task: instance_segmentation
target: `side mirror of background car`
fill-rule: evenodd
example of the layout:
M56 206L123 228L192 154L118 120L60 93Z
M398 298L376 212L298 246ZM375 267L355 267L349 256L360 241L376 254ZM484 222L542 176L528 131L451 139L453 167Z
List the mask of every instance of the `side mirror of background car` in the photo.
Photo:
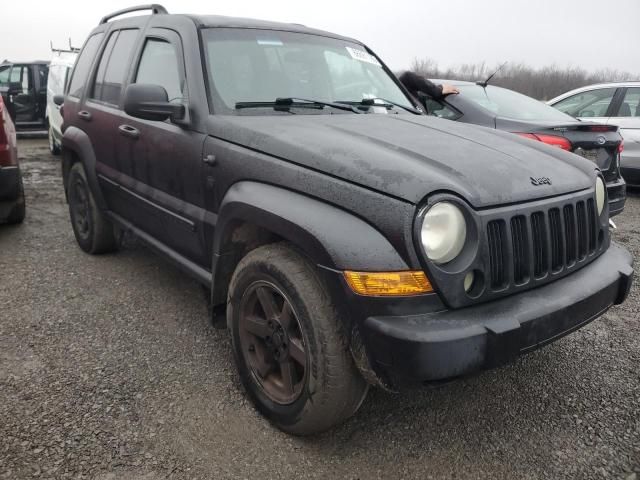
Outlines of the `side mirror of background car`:
M134 117L148 120L159 121L163 121L169 118L173 121L179 121L183 119L185 115L185 107L181 104L170 103L168 99L168 95L166 91L162 86L150 84L130 84L125 91L124 104L124 109L126 113Z
M58 106L62 106L64 102L64 95L58 94L53 96L53 103Z

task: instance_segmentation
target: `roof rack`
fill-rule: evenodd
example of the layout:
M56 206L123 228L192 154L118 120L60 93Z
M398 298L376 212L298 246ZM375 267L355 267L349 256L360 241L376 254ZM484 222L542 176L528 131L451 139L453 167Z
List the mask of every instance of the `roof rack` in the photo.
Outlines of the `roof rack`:
M104 17L100 20L100 24L103 24L114 18L128 13L146 10L151 10L153 14L168 14L168 12L164 6L157 4L145 4L147 5L142 5L131 7L114 12Z
M79 53L81 48L72 46L71 40L69 37L69 48L67 49L64 48L60 49L54 48L53 43L54 42L50 41L51 50L52 52L61 53Z

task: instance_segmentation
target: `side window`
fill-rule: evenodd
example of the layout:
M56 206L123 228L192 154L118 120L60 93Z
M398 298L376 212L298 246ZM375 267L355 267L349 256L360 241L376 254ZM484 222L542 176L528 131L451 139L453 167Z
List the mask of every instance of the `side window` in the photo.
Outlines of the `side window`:
M139 30L129 29L113 33L110 37L101 59L96 76L94 87L90 95L92 99L115 105L119 103L123 83L127 72L131 63L130 60Z
M455 120L459 119L462 115L461 113L445 104L435 100L428 98L425 102L425 106L427 110L428 115L451 120Z
M576 94L560 101L552 106L563 112L575 117L604 117L616 91L616 88L602 88L604 89L593 90Z
M155 84L164 87L167 92L170 101L181 100L183 96L182 86L180 79L180 71L178 57L175 46L166 41L152 38L147 40L142 54L135 81L135 83L140 83Z
M102 55L97 70L95 78L95 82L89 96L93 99L101 100L103 96L104 84L104 78L107 66L111 57L115 43L120 32L116 31L111 34L102 53Z
M80 55L77 60L69 86L68 94L73 97L79 98L82 96L87 79L88 74L101 42L104 36L103 32L90 37L87 41Z
M24 94L28 93L32 84L32 80L30 83L30 72L28 66L16 66L14 65L11 72L10 77L10 83L20 84L22 89L22 93Z
M625 96L615 117L640 117L640 87L632 87L627 89Z
M9 82L9 78L11 69L11 65L7 65L5 66L1 66L0 69L0 85L7 85Z

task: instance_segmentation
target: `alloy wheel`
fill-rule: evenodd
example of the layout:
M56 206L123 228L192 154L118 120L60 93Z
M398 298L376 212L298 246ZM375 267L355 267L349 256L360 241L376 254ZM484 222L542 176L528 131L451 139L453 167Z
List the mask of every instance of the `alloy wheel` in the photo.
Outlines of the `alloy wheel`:
M278 287L268 281L258 281L249 286L244 294L240 305L239 330L240 344L245 361L255 380L270 399L279 404L285 405L293 403L300 397L305 383L308 369L307 353L300 323L289 299Z

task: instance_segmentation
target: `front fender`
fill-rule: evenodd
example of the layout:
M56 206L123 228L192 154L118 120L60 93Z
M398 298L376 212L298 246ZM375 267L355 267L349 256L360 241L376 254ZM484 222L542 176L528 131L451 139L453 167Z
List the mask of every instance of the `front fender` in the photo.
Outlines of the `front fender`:
M407 270L408 266L398 253L382 234L370 224L346 211L323 201L283 188L256 182L245 181L234 184L227 192L221 204L213 242L214 257L230 254L234 247L233 233L238 223L250 223L267 230L297 246L316 264L336 270L385 271Z
M94 195L97 204L100 209L106 210L107 206L98 183L96 168L96 158L91 141L86 133L75 126L70 126L65 129L62 139L63 153L62 163L63 177L65 192L67 192L67 179L69 170L75 161L79 161L83 164L89 185Z

